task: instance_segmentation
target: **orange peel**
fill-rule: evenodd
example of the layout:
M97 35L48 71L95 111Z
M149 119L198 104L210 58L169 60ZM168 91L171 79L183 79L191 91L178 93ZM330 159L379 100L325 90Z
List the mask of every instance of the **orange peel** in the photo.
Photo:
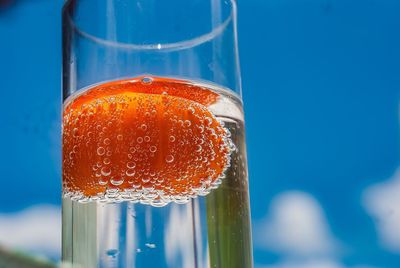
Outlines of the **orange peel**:
M179 80L149 77L142 77L135 79L116 81L95 86L66 102L63 117L63 180L64 192L78 194L82 199L107 196L113 198L112 193L125 193L128 198L144 201L165 203L173 200L178 201L208 193L219 181L230 161L230 142L227 131L216 117L209 111L208 106L216 102L219 95L207 88Z

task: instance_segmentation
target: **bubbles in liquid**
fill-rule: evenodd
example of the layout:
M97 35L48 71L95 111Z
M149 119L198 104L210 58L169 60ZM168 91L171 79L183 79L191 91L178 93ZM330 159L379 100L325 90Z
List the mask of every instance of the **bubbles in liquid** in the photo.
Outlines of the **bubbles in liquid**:
M102 177L101 178L101 173L100 176L98 177L100 177L99 181L98 181L101 186L104 186L108 184L108 180L106 178Z
M151 243L146 243L145 246L152 249L156 248L156 245Z
M174 161L174 157L171 155L167 155L165 159L167 163L172 163Z
M127 168L130 169L134 169L136 166L135 162L128 162L127 164Z
M152 84L153 80L151 77L143 77L141 81L142 81L143 84L147 84L148 85Z
M103 167L101 170L101 174L104 176L109 176L111 173L111 168L107 167Z
M131 177L135 175L135 171L131 169L129 169L126 171L126 175L129 177Z
M117 249L110 249L106 251L106 254L107 256L115 258L119 253L119 250Z
M100 156L104 155L105 153L106 152L104 147L99 147L97 150L97 154Z
M146 124L142 124L140 128L142 129L140 130L146 131L147 129L147 125Z
M208 106L216 101L217 94L208 89L182 83L169 86L167 81L145 76L138 81L128 83L110 82L114 87L91 88L71 101L65 108L64 115L63 156L63 180L69 183L69 191L79 199L92 200L128 200L162 207L170 202L184 203L197 196L207 194L211 188L218 185L217 179L222 176L229 164L229 157L232 147L228 132L217 118L208 110ZM204 182L204 177L209 177L209 182Z
M119 186L119 185L123 184L124 181L123 178L112 178L111 180L110 178L110 183L115 186Z
M74 128L73 131L73 136L76 137L79 135L79 131L78 128Z

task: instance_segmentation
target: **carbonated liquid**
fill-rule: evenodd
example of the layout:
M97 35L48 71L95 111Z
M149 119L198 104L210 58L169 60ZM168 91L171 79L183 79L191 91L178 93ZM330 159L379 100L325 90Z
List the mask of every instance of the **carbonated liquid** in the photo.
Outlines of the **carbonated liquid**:
M89 87L70 97L65 101L63 119L63 263L64 267L106 267L231 268L252 268L252 261L247 166L242 105L240 99L228 90L211 84L147 76L99 84Z

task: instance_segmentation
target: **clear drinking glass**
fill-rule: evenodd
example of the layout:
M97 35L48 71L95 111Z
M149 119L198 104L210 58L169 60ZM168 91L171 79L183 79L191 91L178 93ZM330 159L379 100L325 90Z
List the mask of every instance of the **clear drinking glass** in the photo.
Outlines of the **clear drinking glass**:
M71 0L66 2L63 11L63 191L63 217L62 258L64 267L174 267L252 268L252 252L247 167L236 28L236 3L232 0Z

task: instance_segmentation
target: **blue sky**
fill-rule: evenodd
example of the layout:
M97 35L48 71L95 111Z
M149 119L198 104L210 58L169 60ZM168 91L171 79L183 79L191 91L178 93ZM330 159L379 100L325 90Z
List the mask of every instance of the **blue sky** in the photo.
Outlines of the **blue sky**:
M247 131L252 209L255 239L254 244L256 268L365 267L395 268L400 266L400 233L392 226L400 226L400 209L392 205L400 202L400 174L396 173L399 163L400 23L400 2L395 0L239 0L239 37ZM2 98L0 109L0 121L2 125L0 133L0 176L3 192L0 196L0 241L21 246L4 235L11 222L20 215L30 215L41 208L51 220L59 215L60 179L59 151L61 83L61 63L60 16L62 1L39 0L35 1L21 1L11 9L0 11L0 70ZM50 246L32 244L37 250L54 256ZM309 241L299 247L299 241Z

